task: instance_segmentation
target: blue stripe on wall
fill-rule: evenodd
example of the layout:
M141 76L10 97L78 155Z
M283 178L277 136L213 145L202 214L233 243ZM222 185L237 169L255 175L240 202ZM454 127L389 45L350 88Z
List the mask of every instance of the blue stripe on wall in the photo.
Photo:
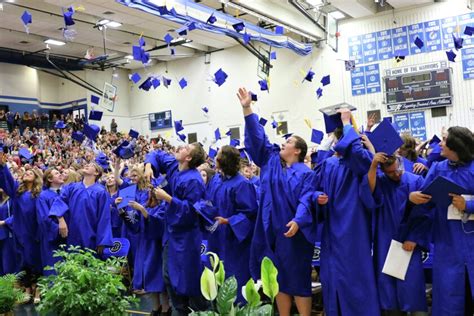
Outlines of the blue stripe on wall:
M40 113L48 113L51 109L46 109L41 106L49 106L56 107L69 106L63 109L57 109L62 112L65 113L73 108L72 103L77 103L77 105L73 107L76 109L80 108L83 109L87 109L87 99L85 98L70 101L62 103L58 103L42 102L35 98L31 98L11 96L0 95L0 99L12 100L13 101L0 100L0 105L5 105L9 106L10 111L23 113L24 112L30 112L34 110ZM20 101L35 101L37 104L31 103L26 103Z

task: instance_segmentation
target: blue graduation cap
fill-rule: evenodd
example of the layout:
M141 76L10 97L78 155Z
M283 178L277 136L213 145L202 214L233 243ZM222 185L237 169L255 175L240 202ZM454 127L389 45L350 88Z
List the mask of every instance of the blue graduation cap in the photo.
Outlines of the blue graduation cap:
M141 76L137 73L133 73L135 74L132 74L130 78L135 84L139 82L141 80Z
M265 118L261 117L259 120L259 124L263 126L265 126L267 124L267 120Z
M70 6L67 10L63 10L63 14L65 25L68 26L74 25L75 23L73 19L74 9L71 7Z
M213 149L215 148L209 147L209 149L208 154L211 159L214 159L215 158L217 154L217 150Z
M433 145L438 144L442 141L441 140L437 135L434 135L429 142L430 148Z
M457 38L454 34L452 34L454 45L456 50L458 50L462 48L463 46L464 39L461 37Z
M200 108L207 114L209 111L209 109L207 107L202 107L204 108Z
M162 78L163 82L163 85L167 88L169 87L172 81L172 79L167 78L163 76Z
M175 49L174 48L170 48L171 55L175 55Z
M465 36L466 35L472 36L474 33L474 27L468 26L466 26L464 32Z
M392 155L399 147L403 145L403 140L390 122L386 120L382 120L382 121L371 133L367 134L367 136L375 148L376 152L382 152L388 155Z
M395 56L395 61L398 63L404 60L405 58L405 56L401 55L397 55L399 56Z
M326 133L332 133L336 128L340 127L342 128L343 126L340 113L337 112L338 110L343 108L347 108L351 111L353 111L357 109L353 106L345 103L342 103L338 104L322 108L319 111L323 113L324 117Z
M188 30L191 31L195 29L196 29L196 23L194 22L189 22L185 24Z
M152 82L151 81L152 77L148 77L144 82L139 85L139 89L146 90L144 91L149 91L152 86Z
M207 20L206 23L213 24L217 21L217 19L214 15L214 13L212 14L211 15Z
M314 129L312 129L311 140L313 143L320 144L324 136L324 133L321 131Z
M185 25L180 28L176 30L176 33L181 36L186 36L187 34L188 29L186 25Z
M279 35L283 35L284 33L284 27L282 26L276 26L275 29L275 33Z
M177 133L177 137L178 136L180 140L184 142L186 139L186 135L184 134Z
M185 129L184 128L182 125L182 120L176 120L175 122L174 120L176 134L177 133L181 131Z
M257 94L250 92L252 101L254 101L254 102L258 101L258 97Z
M243 41L246 46L250 41L251 39L251 37L248 33L244 33L243 36Z
M164 6L158 6L158 8L157 8L161 16L162 15L168 14L170 13L167 8L166 5Z
M311 69L310 67L310 69L307 73L302 82L306 81L305 80L310 82L312 81L315 74Z
M217 85L220 86L225 82L228 76L222 69L221 67L214 75L214 80Z
M96 125L92 124L84 124L83 132L85 136L89 139L93 141L95 141L96 138L100 131L100 127Z
M193 204L193 206L197 213L207 222L213 225L215 222L214 218L217 216L217 210L216 208L212 206L212 204L207 201L202 200Z
M130 241L126 238L112 238L112 247L108 247L104 248L103 255L104 259L106 259L110 257L127 257L130 247Z
M276 60L277 59L277 55L275 51L273 52L271 52L270 55L270 59L272 60Z
M171 42L174 38L168 33L167 33L164 38L165 42L168 44L172 43Z
M127 206L130 201L134 201L136 198L137 186L138 185L134 184L123 189L119 190L118 196L123 198L121 203L117 205L117 208L123 208Z
M236 139L231 139L230 142L230 146L235 147L240 146L240 140Z
M272 128L274 129L278 127L278 123L274 120L272 122Z
M31 160L29 159L33 158L33 154L30 152L28 148L20 148L18 152L19 156L20 156L26 159L27 160Z
M24 25L27 26L27 25L32 23L32 15L28 12L30 11L25 10L21 16L21 19Z
M226 133L227 136L231 136L232 134L231 130L229 129Z
M446 54L449 61L454 62L455 62L455 59L457 55L451 50L450 51L446 51Z
M286 139L286 140L292 136L294 134L292 133L288 133L281 136Z
M139 46L145 46L146 44L145 40L143 36L140 36L139 40L138 44L139 42Z
M322 98L322 94L323 90L321 87L319 87L316 92L316 93L318 97L318 100L321 96Z
M113 151L114 154L123 159L128 159L134 156L134 144L125 140L121 142Z
M393 123L393 121L392 117L384 117L383 120L385 120L391 123Z
M139 132L135 130L131 129L130 129L129 133L128 133L130 137L135 138L133 139L137 139L139 135Z
M91 112L90 110L89 116L89 120L101 121L103 114L103 112L102 111L92 110Z
M187 82L184 77L179 81L179 86L183 89L187 86Z
M99 103L100 97L93 95L91 95L91 103L98 105Z
M217 128L214 132L215 137L216 141L222 138L221 137L221 136L219 128Z
M73 139L79 142L80 143L82 143L85 137L83 133L79 131L74 131L71 136L72 138Z
M424 42L417 36L414 41L414 44L420 49L424 46Z
M54 126L54 128L59 129L63 129L67 127L65 123L63 122L65 121L60 120L56 121L56 122Z
M247 151L246 148L239 148L240 156L242 159L246 159L250 161L252 161L250 156Z
M330 75L325 75L327 76L324 76L321 80L322 85L325 86L329 84L330 84Z
M237 32L241 32L245 27L245 26L244 22L239 22L237 23L236 23L232 25L233 29Z
M437 176L421 193L431 195L431 201L435 203L435 204L444 208L447 208L452 201L452 198L447 194L452 193L460 195L463 194L467 194L468 191L464 188L453 182L449 179L443 176Z
M263 91L268 91L268 84L267 80L263 79L261 80L258 81L258 82L260 86L260 90Z
M151 81L152 84L154 88L155 89L160 86L160 80L158 78L154 77L153 77Z
M96 163L106 172L110 170L109 160L107 156L102 152L100 152L97 156L95 160Z

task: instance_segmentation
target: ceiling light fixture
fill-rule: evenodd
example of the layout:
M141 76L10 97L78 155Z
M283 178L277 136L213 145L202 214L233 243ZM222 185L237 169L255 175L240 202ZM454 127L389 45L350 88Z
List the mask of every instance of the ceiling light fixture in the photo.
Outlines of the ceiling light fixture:
M342 19L346 17L341 11L335 10L337 11L330 12L329 15L336 20Z
M62 46L66 44L67 43L57 40L52 39L48 39L43 42L46 44L54 45L58 46Z
M115 28L122 26L122 23L114 21L113 21L106 19L102 19L96 23L96 26L105 26Z

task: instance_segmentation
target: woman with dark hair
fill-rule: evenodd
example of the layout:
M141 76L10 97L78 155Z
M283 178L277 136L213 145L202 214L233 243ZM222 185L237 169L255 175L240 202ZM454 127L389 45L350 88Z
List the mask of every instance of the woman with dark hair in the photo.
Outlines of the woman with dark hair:
M201 176L206 187L207 188L209 183L210 183L214 176L215 176L216 172L214 169L209 168L205 167L207 168L202 168L200 171Z
M219 225L215 232L209 235L208 240L208 250L218 254L220 259L225 262L225 267L226 277L235 276L238 284L238 289L243 288L250 278L249 262L250 256L250 245L253 233L257 211L257 199L254 185L247 180L244 176L239 173L240 165L240 154L238 150L232 146L226 145L221 148L216 157L216 167L220 170L220 174L215 176L210 183L211 188L209 199L217 210L217 214L212 214L212 218L218 221ZM238 297L238 302L245 303L240 291L237 291Z
M415 138L410 135L405 134L401 136L404 143L398 150L398 154L404 158L403 161L405 171L410 173L421 174L428 170L427 165L427 161L419 156L416 149L417 145Z
M456 126L449 128L447 137L440 143L441 153L447 160L433 163L424 181L423 188L427 187L436 177L443 176L465 189L466 195L449 194L452 198L452 205L442 205L431 202L431 196L415 191L410 194L410 201L415 204L420 204L427 221L433 224L432 231L435 256L433 263L433 315L473 315L474 256L471 255L474 248L474 221L469 217L463 216L456 220L448 220L448 211L454 208L464 214L474 214L474 135L468 128Z
M257 115L253 113L251 106L252 99L250 93L245 88L240 88L237 95L241 104L245 120L245 147L254 161L261 169L261 192L256 226L252 242L250 267L253 278L257 278L260 274L260 263L264 256L270 256L278 270L278 281L280 291L276 298L278 309L281 316L289 316L292 303L292 296L294 296L299 313L304 316L309 316L311 312L311 275L312 269L311 262L314 250L314 243L316 239L316 222L311 214L304 207L298 208L302 197L313 193L309 180L312 174L312 170L304 164L307 148L306 142L300 137L294 135L288 138L285 144L280 148L271 144L268 139ZM316 198L319 204L327 204L327 196L321 193Z
M19 272L19 269L17 261L16 244L13 233L12 227L5 224L5 220L12 216L13 209L12 211L11 201L2 189L0 189L0 275L2 275Z

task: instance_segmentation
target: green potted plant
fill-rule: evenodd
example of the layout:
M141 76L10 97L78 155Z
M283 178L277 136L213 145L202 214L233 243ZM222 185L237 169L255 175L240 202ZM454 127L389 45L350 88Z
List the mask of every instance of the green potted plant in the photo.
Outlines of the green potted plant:
M25 300L27 295L17 286L17 281L21 274L7 274L0 277L0 315L14 315L12 314L15 304L16 304Z
M125 296L126 288L122 282L122 277L119 273L125 259L112 257L104 261L97 258L94 251L71 246L67 251L63 249L55 252L54 256L62 258L53 266L56 274L40 278L39 283L43 299L37 309L42 314L53 313L57 315L82 315L124 315L127 308L136 303L137 299L133 296Z
M243 295L247 302L246 306L236 306L234 303L237 296L237 281L233 276L224 280L225 276L224 264L215 253L209 253L212 270L205 267L201 277L201 291L203 295L211 304L211 311L192 312L190 316L215 316L219 315L238 316L270 316L274 315L273 305L275 298L279 291L277 276L278 272L272 261L267 257L264 258L261 265L261 277L263 292L271 301L271 304L262 304L261 298L258 292L259 288L251 278L243 290Z

